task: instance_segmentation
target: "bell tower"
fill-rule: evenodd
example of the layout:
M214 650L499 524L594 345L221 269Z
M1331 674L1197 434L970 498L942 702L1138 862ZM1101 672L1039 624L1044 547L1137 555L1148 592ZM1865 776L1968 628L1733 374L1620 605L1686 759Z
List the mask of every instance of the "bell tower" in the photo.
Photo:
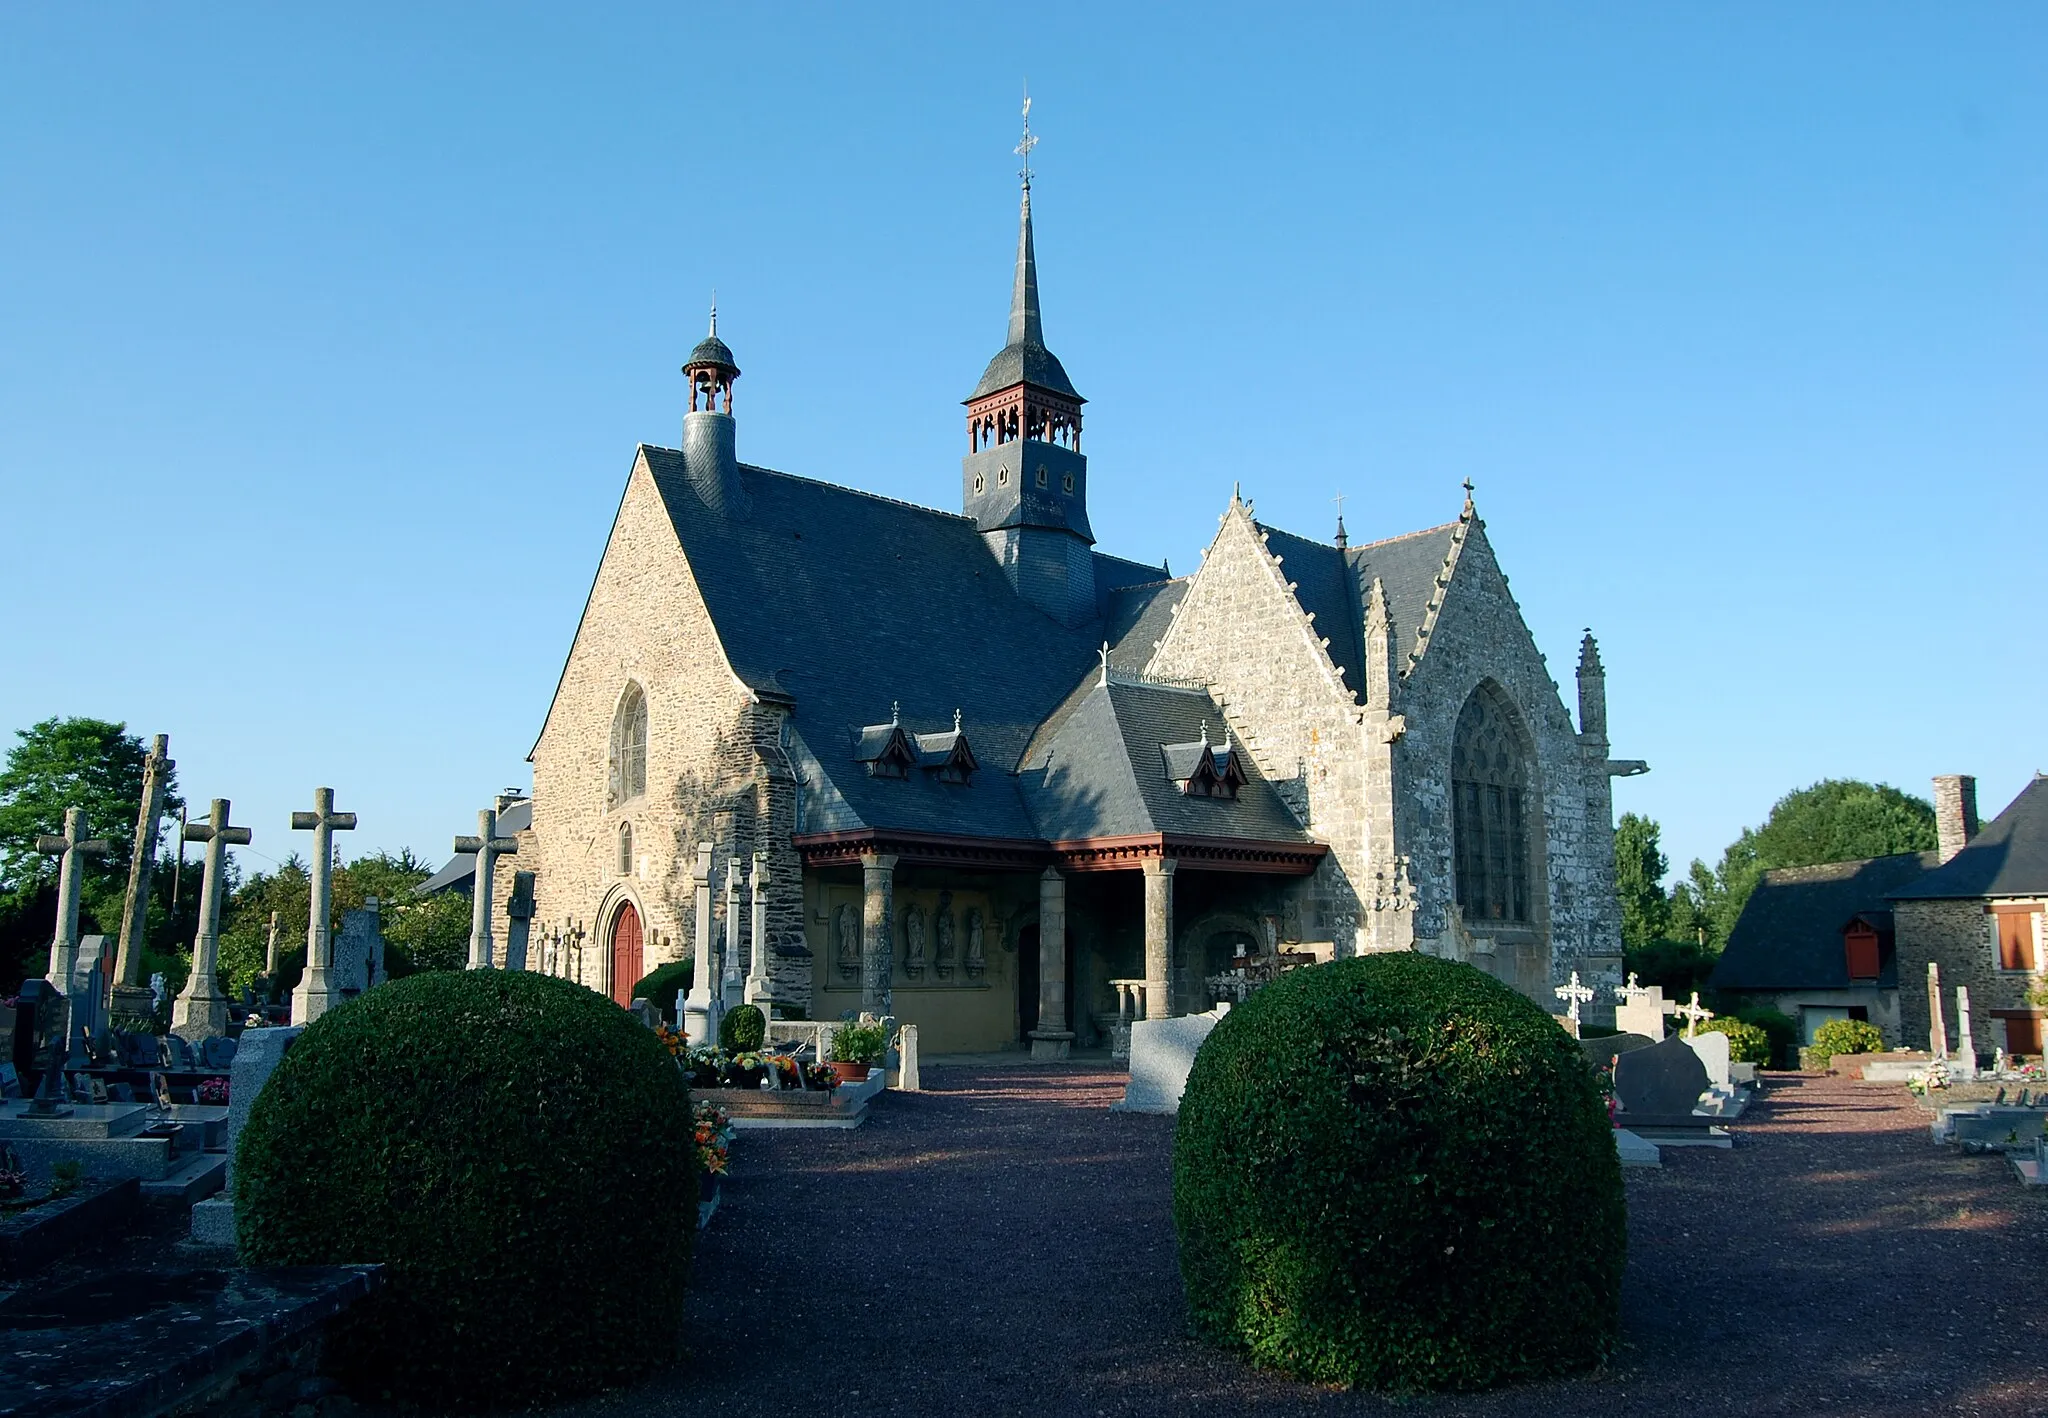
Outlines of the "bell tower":
M1029 129L1030 100L1024 103L1024 138L1016 150L1023 158L1020 226L1007 343L990 362L966 401L969 452L963 461L963 506L1018 593L1064 624L1081 625L1097 616L1091 531L1086 510L1086 460L1080 451L1083 399L1043 340L1032 223L1030 153L1037 141Z

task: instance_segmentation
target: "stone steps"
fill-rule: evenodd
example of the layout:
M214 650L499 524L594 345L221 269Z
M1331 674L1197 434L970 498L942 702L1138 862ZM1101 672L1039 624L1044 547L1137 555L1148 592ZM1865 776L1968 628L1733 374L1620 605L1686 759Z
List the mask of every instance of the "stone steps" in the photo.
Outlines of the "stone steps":
M145 1198L168 1201L189 1206L213 1195L221 1190L225 1184L228 1160L224 1152L202 1152L180 1160L179 1164L165 1176L153 1181L143 1181L141 1189Z

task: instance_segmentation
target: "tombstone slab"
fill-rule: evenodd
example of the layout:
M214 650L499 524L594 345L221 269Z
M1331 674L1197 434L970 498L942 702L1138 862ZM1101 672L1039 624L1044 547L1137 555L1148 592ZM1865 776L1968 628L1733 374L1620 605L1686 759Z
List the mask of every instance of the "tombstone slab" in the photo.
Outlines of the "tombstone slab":
M1221 1002L1213 1011L1204 1014L1134 1021L1131 1027L1130 1081L1123 1099L1111 1105L1113 1110L1176 1116L1196 1054L1230 1007Z
M1705 1032L1685 1038L1684 1042L1690 1047L1706 1070L1710 1085L1717 1087L1732 1087L1731 1064L1728 1036L1718 1032Z
M343 1001L353 998L385 981L385 944L381 931L381 913L374 897L364 907L344 913L341 931L332 947L333 961L331 971L334 993Z
M1691 1115L1710 1084L1708 1071L1686 1039L1674 1036L1645 1048L1628 1051L1617 1056L1615 1068L1615 1091L1619 1111L1617 1121L1626 1124L1630 1113L1646 1117L1683 1117Z
M234 1160L240 1136L260 1091L306 1026L249 1029L242 1033L231 1070L226 1139L228 1165L226 1187L219 1196L193 1205L191 1216L191 1238L199 1243L233 1247L236 1243L234 1216Z

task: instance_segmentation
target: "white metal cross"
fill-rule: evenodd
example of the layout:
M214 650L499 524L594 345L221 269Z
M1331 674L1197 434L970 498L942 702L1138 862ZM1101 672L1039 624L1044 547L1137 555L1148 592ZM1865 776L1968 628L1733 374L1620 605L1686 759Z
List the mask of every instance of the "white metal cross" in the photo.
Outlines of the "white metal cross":
M1688 1020L1685 1036L1692 1037L1696 1035L1700 1024L1716 1017L1713 1011L1707 1009L1700 1004L1698 991L1694 991L1688 1004L1679 1007L1675 1012Z
M1581 1005L1595 998L1595 991L1581 983L1579 974L1574 969L1566 985L1556 987L1555 995L1568 1003L1567 1015L1574 1025L1580 1024Z

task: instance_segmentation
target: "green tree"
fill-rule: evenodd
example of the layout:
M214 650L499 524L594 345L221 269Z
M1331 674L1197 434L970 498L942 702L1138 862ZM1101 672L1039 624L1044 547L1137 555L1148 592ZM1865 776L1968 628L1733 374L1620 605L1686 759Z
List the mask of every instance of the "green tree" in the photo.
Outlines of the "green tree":
M432 866L405 848L396 854L377 852L334 867L330 879L331 932L339 933L345 912L364 908L369 898L378 899L389 974L400 976L424 969L462 969L467 959L470 924L470 900L458 893L419 898L414 890L432 874ZM303 974L311 892L308 864L294 854L272 872L249 877L225 906L220 952L223 987L234 999L265 970L272 911L278 914L278 962L273 988L280 995L294 988Z
M1625 949L1641 947L1668 934L1670 906L1661 882L1669 866L1660 846L1660 826L1655 820L1625 812L1615 830L1615 879L1622 917L1622 936Z
M1726 849L1718 866L1710 869L1697 860L1691 867L1693 890L1714 948L1724 943L1750 894L1766 870L1869 858L1933 848L1937 843L1932 805L1887 785L1850 780L1824 780L1781 797L1762 826L1746 830Z
M17 733L0 774L0 988L10 988L26 975L47 969L47 947L54 930L57 859L36 852L35 837L62 832L66 808L81 807L91 832L112 842L107 856L87 859L81 881L81 926L106 934L117 933L135 824L140 809L147 745L120 723L81 717L48 719ZM179 805L174 772L167 783L167 807L174 812Z

